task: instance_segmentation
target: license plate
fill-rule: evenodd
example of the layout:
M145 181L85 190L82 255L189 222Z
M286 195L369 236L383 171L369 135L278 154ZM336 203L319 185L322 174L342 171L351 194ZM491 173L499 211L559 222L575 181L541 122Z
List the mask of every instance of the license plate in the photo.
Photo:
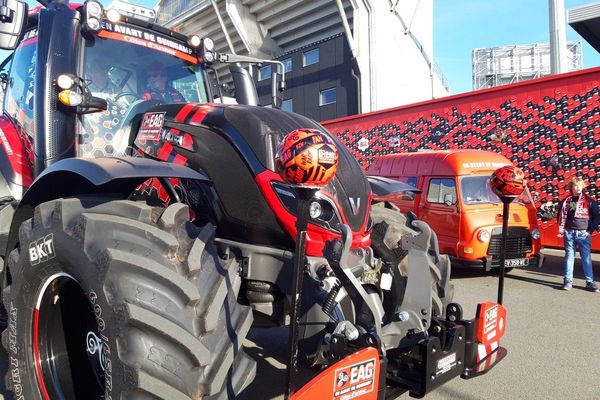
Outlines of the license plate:
M529 259L525 258L522 258L518 259L513 259L505 260L505 268L520 267L529 265Z

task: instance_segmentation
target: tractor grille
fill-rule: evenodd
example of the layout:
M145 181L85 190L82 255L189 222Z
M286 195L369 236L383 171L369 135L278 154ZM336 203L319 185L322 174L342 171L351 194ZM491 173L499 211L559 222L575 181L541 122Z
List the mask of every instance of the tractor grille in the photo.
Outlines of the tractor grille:
M532 248L532 243L530 234L527 228L521 227L509 227L507 233L506 254L505 259L523 258ZM500 257L502 241L502 228L498 227L493 229L491 238L487 253L495 258Z

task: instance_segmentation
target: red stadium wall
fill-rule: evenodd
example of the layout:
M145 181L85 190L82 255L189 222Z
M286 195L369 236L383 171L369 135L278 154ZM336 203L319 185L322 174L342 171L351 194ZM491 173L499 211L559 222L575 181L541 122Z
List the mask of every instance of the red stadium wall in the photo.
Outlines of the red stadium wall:
M324 126L340 138L365 168L379 155L428 149L445 149L466 148L491 150L502 154L525 171L531 191L535 198L545 246L562 247L562 239L557 237L556 210L558 201L567 195L566 184L578 173L588 182L587 191L598 200L600 193L600 67L520 83L463 94L411 105L323 122ZM595 232L592 244L594 251L600 251L600 235Z

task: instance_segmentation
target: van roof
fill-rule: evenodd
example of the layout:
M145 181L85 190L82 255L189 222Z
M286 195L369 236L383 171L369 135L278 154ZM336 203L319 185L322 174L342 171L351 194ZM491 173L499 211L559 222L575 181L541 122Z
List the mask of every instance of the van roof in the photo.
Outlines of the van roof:
M490 173L500 167L512 163L507 158L495 152L482 150L456 150L435 151L431 150L387 155L377 158L370 166L366 172L370 175L376 175L389 177L430 175L449 176Z

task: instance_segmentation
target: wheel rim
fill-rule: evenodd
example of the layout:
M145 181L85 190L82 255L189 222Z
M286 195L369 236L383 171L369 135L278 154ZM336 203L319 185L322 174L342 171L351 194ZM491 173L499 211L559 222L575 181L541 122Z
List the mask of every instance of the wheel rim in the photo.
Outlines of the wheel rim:
M51 276L43 284L37 299L33 319L33 351L36 373L43 399L102 399L105 391L104 360L103 348L93 307L79 283L68 274L60 273Z

